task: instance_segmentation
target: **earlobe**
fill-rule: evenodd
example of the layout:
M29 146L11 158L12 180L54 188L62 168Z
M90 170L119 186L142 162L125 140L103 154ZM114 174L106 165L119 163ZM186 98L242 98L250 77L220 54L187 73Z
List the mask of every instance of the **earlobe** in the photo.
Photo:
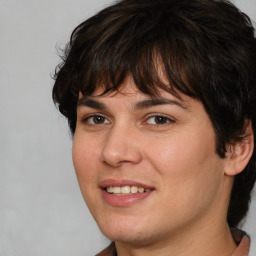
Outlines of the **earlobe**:
M236 144L229 145L227 154L226 155L227 164L225 168L225 174L229 176L234 176L242 172L248 163L253 153L254 147L254 136L252 128L251 121L245 122L246 126L244 132L243 138L242 140L235 143Z

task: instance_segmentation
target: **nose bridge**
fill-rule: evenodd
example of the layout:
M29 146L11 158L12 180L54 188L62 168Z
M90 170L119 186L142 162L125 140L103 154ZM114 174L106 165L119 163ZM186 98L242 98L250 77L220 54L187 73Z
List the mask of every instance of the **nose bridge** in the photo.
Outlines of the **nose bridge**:
M141 154L138 141L136 134L136 128L133 128L130 126L120 124L116 124L111 128L106 136L103 147L102 146L101 159L102 161L112 166L119 166L120 164L129 162L134 164L140 162L142 157Z

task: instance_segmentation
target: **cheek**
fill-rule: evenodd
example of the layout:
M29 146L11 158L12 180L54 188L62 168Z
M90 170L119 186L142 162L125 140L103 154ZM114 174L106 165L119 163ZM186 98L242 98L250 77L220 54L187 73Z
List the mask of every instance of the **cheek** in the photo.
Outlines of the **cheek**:
M181 134L180 132L178 137L174 136L169 140L163 141L149 153L152 157L150 159L155 168L162 177L162 188L165 194L166 210L168 207L172 213L175 208L178 212L182 212L182 209L199 209L210 203L219 192L221 181L223 168L222 161L215 152L215 141L214 134L207 135L198 133L199 134Z
M208 138L203 136L197 136L194 134L177 134L177 136L171 136L157 143L151 142L156 147L149 147L149 145L145 148L149 148L148 154L151 160L154 164L155 168L161 170L161 172L168 174L170 169L172 170L173 174L178 174L180 175L182 171L188 171L188 174L199 171L198 168L204 165L206 166L213 160L218 158L215 152L215 141L213 135Z
M97 161L95 160L98 155L98 148L96 144L91 142L86 138L79 136L79 134L75 134L73 141L72 154L73 163L74 167L77 177L80 188L83 194L83 195L88 193L84 193L92 189L93 184L95 184L96 174L95 172Z
M99 155L99 148L100 150L99 140L94 138L95 137L86 135L82 132L84 131L77 130L75 134L73 139L72 154L73 161L75 169L79 171L79 172L83 170L90 170L92 165L96 164L96 159Z

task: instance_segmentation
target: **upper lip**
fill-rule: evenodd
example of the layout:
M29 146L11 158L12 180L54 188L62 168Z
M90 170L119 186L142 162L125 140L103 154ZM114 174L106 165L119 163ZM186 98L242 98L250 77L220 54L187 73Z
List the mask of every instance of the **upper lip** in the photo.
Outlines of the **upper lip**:
M151 186L135 181L131 180L122 180L110 179L106 179L101 182L100 181L100 186L103 190L104 189L108 187L116 187L131 186L135 186L147 189L149 189L153 190L154 188L155 187Z

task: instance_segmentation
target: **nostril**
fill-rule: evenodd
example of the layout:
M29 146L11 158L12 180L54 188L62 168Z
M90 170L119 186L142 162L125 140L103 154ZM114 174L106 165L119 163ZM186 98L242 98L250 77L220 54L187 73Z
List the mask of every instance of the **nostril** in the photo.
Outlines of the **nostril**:
M105 137L105 141L103 143L103 147L101 153L101 161L108 165L115 166L119 166L123 164L132 163L136 163L140 162L142 158L140 152L138 145L138 139L134 137L135 131L132 134L130 130L128 132L128 126L120 125L116 123Z
M140 151L135 148L133 148L128 145L119 145L121 146L115 149L117 150L115 150L112 148L111 150L110 147L104 147L101 154L101 161L104 163L108 165L115 166L119 166L123 164L132 163L134 164L140 162L142 158Z

